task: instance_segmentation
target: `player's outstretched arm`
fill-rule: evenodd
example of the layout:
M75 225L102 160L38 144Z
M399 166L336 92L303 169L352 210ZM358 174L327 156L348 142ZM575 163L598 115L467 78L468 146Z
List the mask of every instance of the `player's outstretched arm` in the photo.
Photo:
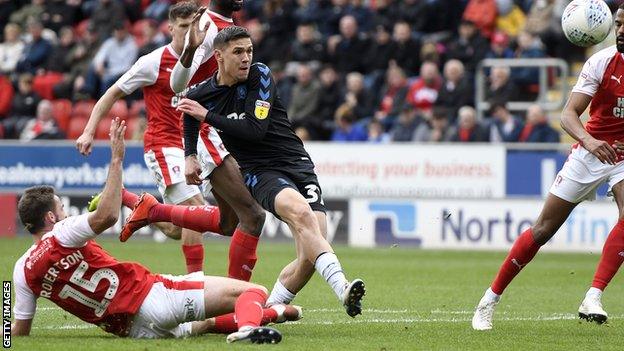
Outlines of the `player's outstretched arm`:
M126 129L125 121L121 121L119 118L115 118L112 123L110 130L111 152L111 160L106 182L97 210L90 214L88 220L90 226L95 233L99 234L112 226L117 222L121 205L122 175L123 160L125 153L125 149L124 136Z
M582 93L576 92L572 92L565 107L562 112L561 119L561 126L567 133L582 144L582 146L599 159L602 163L615 164L617 157L616 151L609 143L593 138L585 129L579 117L585 110L591 101L592 97Z
M79 152L83 155L89 155L92 150L92 145L97 126L103 117L108 114L114 103L127 95L115 84L106 91L106 92L96 103L92 111L88 122L81 136L76 141L76 146Z
M212 52L213 50L212 44L218 30L208 14L205 7L201 7L194 16L193 20L185 38L185 46L183 52L175 66L170 76L170 87L176 94L182 92L188 85L193 76L199 67Z

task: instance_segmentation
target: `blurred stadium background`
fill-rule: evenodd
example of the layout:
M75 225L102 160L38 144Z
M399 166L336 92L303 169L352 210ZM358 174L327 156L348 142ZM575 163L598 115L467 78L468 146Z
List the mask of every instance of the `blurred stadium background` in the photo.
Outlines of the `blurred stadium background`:
M424 248L505 249L535 216L539 204L565 159L571 140L559 128L558 116L585 58L592 52L571 46L561 33L559 19L567 1L451 0L350 0L314 1L302 0L245 0L244 9L236 14L235 22L248 27L256 44L255 59L270 64L293 123L313 157L331 213L330 237L336 242L368 247L398 243ZM11 236L24 234L15 216L15 204L21 190L34 184L53 184L64 196L73 214L83 211L89 195L101 188L109 153L104 142L90 157L79 156L72 143L81 134L96 99L143 54L168 42L166 13L172 1L67 0L0 1L0 26L4 28L0 51L0 159L0 188L1 194L0 235ZM97 139L105 140L112 115L127 119L129 144L125 172L125 186L134 191L156 191L143 160L141 141L147 118L140 92L116 103L96 134ZM598 251L616 217L615 206L599 201L580 206L548 248L563 251ZM283 224L271 218L265 229L267 239L288 237Z
M255 43L255 60L270 65L292 122L314 160L329 211L329 238L349 254L345 262L365 268L366 251L350 251L345 246L377 249L372 257L390 257L392 247L408 248L383 267L398 265L412 257L435 263L431 275L454 277L435 293L453 292L453 286L464 279L467 294L450 305L468 314L496 270L504 251L537 216L542 200L566 158L572 140L559 128L559 112L587 56L600 48L582 49L570 45L561 32L560 16L568 0L244 0L244 10L236 14L235 21L249 29ZM28 237L18 220L15 206L24 187L49 183L59 190L70 214L83 213L90 196L103 186L109 155L106 138L112 116L127 119L129 140L124 172L124 185L131 190L158 193L143 160L142 135L147 119L140 92L116 103L107 120L101 124L95 137L101 140L90 157L79 156L72 142L81 134L96 99L142 55L168 42L167 11L173 0L50 0L18 1L0 0L0 112L0 216L0 236L19 239L9 247L27 248ZM576 254L545 257L550 269L562 262L573 265L572 273L581 269L575 262L583 262L584 275L575 281L577 291L566 291L572 304L552 310L573 314L598 259L577 254L599 253L609 230L617 220L617 208L600 189L598 201L581 204L544 250ZM287 241L291 237L284 223L268 216L262 241ZM446 259L414 249L499 250L498 254L447 253ZM479 349L482 343L462 344L470 316L460 315L461 329L454 348ZM182 260L171 270L144 253L141 257L160 270L182 271ZM524 305L507 305L502 311L521 310L529 318L548 309L523 310ZM493 336L486 340L488 346L521 347L526 340L508 346ZM139 236L164 240L162 235L144 227ZM480 269L465 277L462 272L463 262ZM136 256L113 245L113 252L130 259ZM439 301L424 301L428 309L445 308ZM426 331L444 339L433 321ZM395 280L382 290L391 293L401 284ZM271 286L277 267L272 272L263 282ZM114 238L120 229L120 223L106 234ZM546 280L547 268L532 277ZM430 338L429 348L446 348ZM581 332L567 346L580 345ZM382 282L388 278L382 270L376 274ZM543 337L567 333L563 328ZM614 10L621 1L606 1ZM573 315L541 320L574 319ZM3 268L3 277L10 277L9 266ZM615 43L610 35L604 45Z

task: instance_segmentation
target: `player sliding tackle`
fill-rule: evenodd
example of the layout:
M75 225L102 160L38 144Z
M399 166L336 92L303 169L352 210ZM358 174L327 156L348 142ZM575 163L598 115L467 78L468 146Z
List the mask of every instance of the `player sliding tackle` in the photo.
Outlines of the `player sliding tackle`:
M286 266L281 273L268 300L268 304L289 303L308 281L316 269L332 288L351 317L361 313L361 300L365 292L363 280L347 281L339 261L326 239L326 210L313 164L301 141L293 132L284 108L279 97L269 67L260 63L251 65L253 48L249 33L242 27L228 27L219 32L213 42L218 68L217 73L210 79L190 90L186 98L179 101L178 110L184 112L184 127L187 183L197 184L201 182L200 169L196 156L197 135L202 121L217 128L226 146L241 166L247 186L253 197L266 209L288 224L295 240L297 259Z
M213 331L232 332L227 338L228 342L247 340L260 343L278 343L282 337L277 330L259 326L264 323L299 319L300 310L291 306L279 306L263 310L268 291L262 286L229 278L206 276L199 272L183 276L152 274L139 263L118 261L99 246L94 239L117 222L121 200L125 123L115 119L110 129L112 155L108 175L99 206L94 212L72 217L66 216L62 203L52 187L40 186L26 189L18 205L20 219L32 235L35 243L15 264L13 279L16 289L14 313L16 320L12 327L13 335L29 335L38 297L45 297L61 308L86 322L98 325L106 331L123 337L148 338L184 337ZM215 322L221 322L221 328L215 326ZM220 316L214 319L205 318Z
M491 286L479 302L472 321L473 328L479 330L491 329L494 309L502 293L512 280L534 257L542 245L548 242L566 220L578 203L595 198L596 190L601 183L608 183L619 209L619 218L605 242L601 258L591 286L579 308L579 317L602 324L608 319L601 303L601 295L624 261L624 163L621 155L624 151L624 144L618 141L624 139L624 122L621 112L623 108L624 87L617 78L624 75L624 5L619 6L615 19L616 45L600 51L588 59L562 113L561 123L566 132L578 141L551 188L541 213L534 225L519 236L501 267ZM584 128L579 118L591 101L590 118Z

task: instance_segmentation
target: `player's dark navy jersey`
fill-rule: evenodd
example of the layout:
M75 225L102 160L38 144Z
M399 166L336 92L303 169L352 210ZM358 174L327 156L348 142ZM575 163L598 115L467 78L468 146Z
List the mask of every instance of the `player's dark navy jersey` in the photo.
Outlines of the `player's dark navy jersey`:
M217 85L217 72L209 79L189 91L187 97L198 102L209 111L204 121L217 129L227 149L235 158L244 171L266 166L290 165L302 160L309 160L309 155L305 150L302 142L294 133L287 115L286 110L277 94L275 83L268 67L261 63L251 65L247 81L230 86ZM184 115L185 145L186 155L195 154L199 122L190 116Z

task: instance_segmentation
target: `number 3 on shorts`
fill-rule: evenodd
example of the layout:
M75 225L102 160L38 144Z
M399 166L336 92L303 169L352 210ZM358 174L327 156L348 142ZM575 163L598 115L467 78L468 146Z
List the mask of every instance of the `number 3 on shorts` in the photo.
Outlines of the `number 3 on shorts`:
M310 184L304 187L307 189L306 196L307 194L306 201L309 203L314 203L320 200L320 204L324 205L324 201L320 197L320 191L319 187L315 184Z

